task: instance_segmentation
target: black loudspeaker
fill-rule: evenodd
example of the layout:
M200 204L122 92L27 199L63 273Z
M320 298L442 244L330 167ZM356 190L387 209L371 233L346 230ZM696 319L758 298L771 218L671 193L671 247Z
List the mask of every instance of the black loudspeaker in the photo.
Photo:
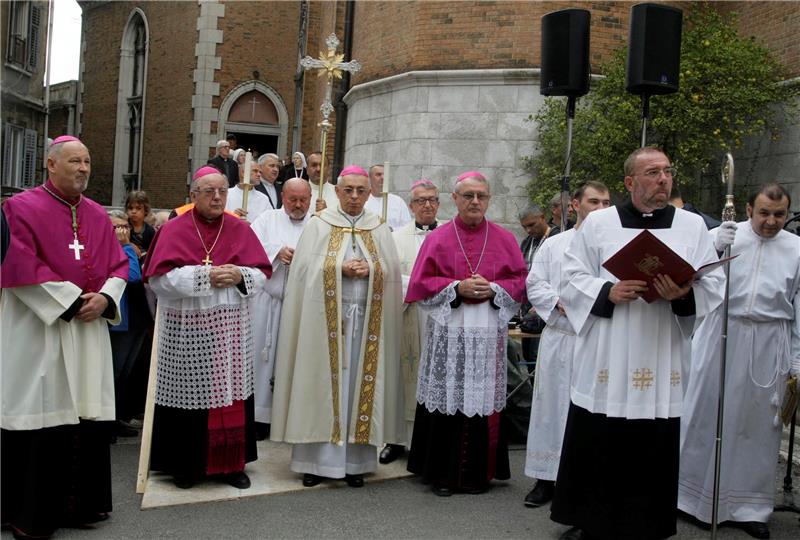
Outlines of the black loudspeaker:
M583 96L589 91L589 33L590 11L581 9L566 9L544 15L541 20L541 67L540 94L547 96Z
M679 86L680 53L682 28L682 11L673 7L659 4L638 4L631 8L627 65L626 88L631 93L653 95L677 92Z

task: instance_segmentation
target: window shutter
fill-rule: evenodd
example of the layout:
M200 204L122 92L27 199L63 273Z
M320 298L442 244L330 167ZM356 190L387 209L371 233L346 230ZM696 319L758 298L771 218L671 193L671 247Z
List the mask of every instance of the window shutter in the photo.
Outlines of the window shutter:
M37 130L25 129L24 150L22 184L23 189L36 186L36 169L37 163L36 159L37 149Z
M4 182L11 184L13 183L11 176L12 174L12 141L11 126L5 123L3 131L3 149L2 178Z
M40 49L39 42L41 15L41 7L31 4L30 13L28 39L29 44L28 53L28 67L31 71L35 70L38 64L38 58Z

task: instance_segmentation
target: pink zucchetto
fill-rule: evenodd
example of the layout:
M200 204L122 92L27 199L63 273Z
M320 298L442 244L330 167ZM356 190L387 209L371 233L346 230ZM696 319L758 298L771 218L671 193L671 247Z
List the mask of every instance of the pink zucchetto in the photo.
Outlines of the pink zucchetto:
M83 143L76 137L69 135L63 135L56 138L52 141L51 145L54 145L69 142L79 142Z
M479 172L474 170L472 171L468 171L463 173L457 177L456 184L468 178L477 178L485 182L486 182L485 176Z
M436 187L433 183L433 182L428 179L424 178L418 180L411 185L410 190L412 190L419 186L432 187Z
M213 174L222 174L217 168L210 166L206 165L196 170L192 177L192 180L196 180L205 176Z
M356 165L349 165L341 171L339 176L342 177L349 175L360 175L358 176L370 177L366 170Z

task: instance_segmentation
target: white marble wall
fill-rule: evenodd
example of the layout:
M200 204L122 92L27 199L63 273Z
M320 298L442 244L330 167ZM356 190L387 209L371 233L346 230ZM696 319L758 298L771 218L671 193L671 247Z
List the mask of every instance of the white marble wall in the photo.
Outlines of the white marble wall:
M454 180L462 171L479 170L489 179L493 196L488 213L489 219L507 226L517 234L522 235L516 215L528 202L526 188L531 175L521 167L521 158L533 153L535 140L534 124L525 119L537 111L545 99L539 93L539 71L531 69L500 69L409 72L355 86L345 97L348 108L345 163L367 166L388 161L392 163L391 190L409 200L409 185L423 177L432 180L442 191L439 217L451 218L455 210L451 195Z

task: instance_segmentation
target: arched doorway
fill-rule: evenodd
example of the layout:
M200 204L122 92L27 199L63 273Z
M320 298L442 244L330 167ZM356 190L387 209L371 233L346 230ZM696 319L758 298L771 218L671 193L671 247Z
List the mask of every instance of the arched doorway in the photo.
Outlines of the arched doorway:
M232 89L223 101L220 111L220 119L218 125L218 139L224 139L231 134L235 134L239 148L258 151L259 155L269 152L282 156L286 154L288 126L288 115L282 99L272 88L260 81L247 81Z

